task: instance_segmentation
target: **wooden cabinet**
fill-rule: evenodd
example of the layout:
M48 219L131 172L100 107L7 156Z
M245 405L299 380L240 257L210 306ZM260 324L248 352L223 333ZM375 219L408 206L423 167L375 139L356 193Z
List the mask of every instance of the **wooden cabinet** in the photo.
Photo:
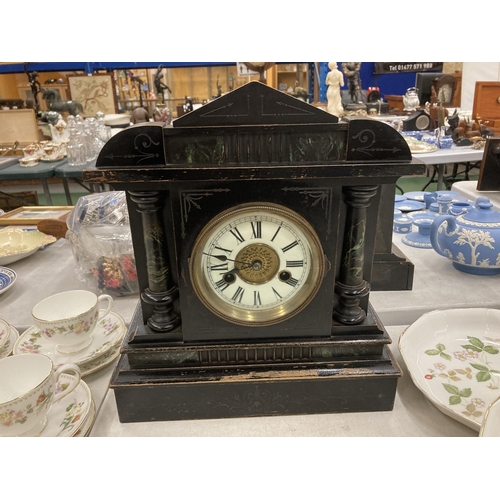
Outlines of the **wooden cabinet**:
M308 65L305 63L290 63L288 64L278 64L275 66L276 70L276 83L275 87L279 90L292 93L296 86L307 88L308 86Z
M490 128L495 135L500 133L500 81L477 81L475 87L472 117L473 119L479 121L484 125Z

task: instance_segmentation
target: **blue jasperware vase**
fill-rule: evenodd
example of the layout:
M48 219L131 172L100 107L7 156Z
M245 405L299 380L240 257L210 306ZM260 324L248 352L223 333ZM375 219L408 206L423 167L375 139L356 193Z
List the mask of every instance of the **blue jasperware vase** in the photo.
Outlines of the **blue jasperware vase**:
M461 271L478 275L491 275L500 274L500 212L494 209L488 197L479 197L474 208L466 213L456 216L447 214L439 216L432 223L430 234L430 239L432 246L436 252L452 261L454 267Z

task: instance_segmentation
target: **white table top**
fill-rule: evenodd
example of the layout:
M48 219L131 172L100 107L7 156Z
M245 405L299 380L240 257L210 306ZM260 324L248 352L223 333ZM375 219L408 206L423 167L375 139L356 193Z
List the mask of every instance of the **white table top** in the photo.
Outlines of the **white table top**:
M50 295L64 291L79 289L90 290L99 295L97 286L91 286L80 280L75 271L77 266L71 251L70 243L64 239L60 239L54 243L26 258L5 266L16 271L17 279L14 285L0 296L0 317L22 332L33 324L31 316L31 310L38 302ZM113 310L124 318L127 324L131 319L139 298L137 294L132 296L120 297L115 297Z
M438 149L434 152L430 153L414 154L412 156L428 165L453 163L474 162L481 161L484 153L484 149L477 150L470 147L461 147L453 146L449 149Z
M412 323L425 313L438 308L483 307L500 308L500 275L490 276L482 276L465 273L456 269L449 260L439 254L432 249L426 249L411 247L401 242L402 234L393 233L393 242L415 266L412 290L404 291L374 291L370 293L370 301L385 327L389 326Z
M453 184L451 190L452 190L466 197L471 200L475 201L479 196L485 196L489 198L494 207L500 210L500 191L477 191L477 181L475 180L473 181L463 181L457 182Z

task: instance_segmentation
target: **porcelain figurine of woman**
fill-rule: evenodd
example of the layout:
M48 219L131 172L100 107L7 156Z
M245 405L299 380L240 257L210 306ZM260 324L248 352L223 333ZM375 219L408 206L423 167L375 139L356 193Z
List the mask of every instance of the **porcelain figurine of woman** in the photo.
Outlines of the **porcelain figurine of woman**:
M340 89L344 84L344 80L342 72L337 69L337 62L329 62L328 65L330 71L327 75L325 83L328 85L327 94L327 111L332 114L338 117L342 116L344 112L342 104Z

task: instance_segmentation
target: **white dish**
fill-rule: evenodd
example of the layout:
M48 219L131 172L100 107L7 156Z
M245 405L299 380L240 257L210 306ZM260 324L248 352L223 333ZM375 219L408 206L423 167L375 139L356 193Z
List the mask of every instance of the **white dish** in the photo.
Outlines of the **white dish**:
M111 350L102 355L98 358L80 365L81 372L82 376L86 376L92 373L96 372L115 361L119 357L121 348L121 342L119 342L113 346Z
M500 437L500 397L489 406L484 418L480 431L479 437Z
M0 266L0 295L6 291L13 285L17 278L17 274L13 270L6 267Z
M10 325L4 320L0 319L0 348L3 347L4 343L9 339L10 335Z
M402 212L407 212L421 210L425 209L425 203L414 200L407 199L402 201L398 202L395 203L394 207Z
M2 359L8 356L12 353L14 346L16 342L19 337L19 332L14 327L10 326L10 335L8 340L4 343L0 349L0 359Z
M427 193L423 191L412 191L414 192L409 192L405 193L405 196L406 198L411 200L423 202L424 200L424 195Z
M436 151L438 149L437 145L417 140L415 137L409 136L404 136L405 139L409 147L412 154L424 153L428 153Z
M84 437L88 436L91 430L95 420L96 414L96 406L93 398L91 402L91 407L86 417L80 427L72 437Z
M437 310L424 314L404 331L399 340L399 349L414 383L437 408L447 415L477 431L481 428L488 406L500 396L500 310L483 308L462 308Z
M35 326L29 327L19 338L14 347L14 354L39 353L43 354L51 358L56 367L62 364L69 363L73 363L78 365L82 370L82 365L98 360L109 351L117 344L121 342L126 331L125 323L122 317L115 312L111 311L105 318L98 322L92 335L92 341L90 345L80 351L73 353L61 353L56 350L55 344L43 337L39 329Z
M90 388L82 379L78 386L69 394L52 405L47 415L48 421L44 429L39 436L42 437L70 437L77 433L84 422L92 406L92 398ZM62 374L60 380L62 383L71 381L74 377L68 374Z
M4 266L25 258L33 254L40 248L57 240L54 236L47 235L37 230L24 230L16 228L7 228L0 231L0 265Z

